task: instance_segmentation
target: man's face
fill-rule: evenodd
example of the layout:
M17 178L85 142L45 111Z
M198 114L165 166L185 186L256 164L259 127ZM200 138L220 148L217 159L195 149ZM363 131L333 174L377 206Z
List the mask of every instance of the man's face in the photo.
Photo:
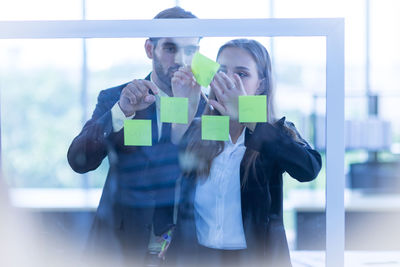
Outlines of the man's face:
M153 45L153 70L156 76L155 78L161 82L164 86L171 87L171 80L175 72L181 67L186 65L190 65L193 57L196 51L198 51L198 46L199 38L162 38L158 40L155 49Z

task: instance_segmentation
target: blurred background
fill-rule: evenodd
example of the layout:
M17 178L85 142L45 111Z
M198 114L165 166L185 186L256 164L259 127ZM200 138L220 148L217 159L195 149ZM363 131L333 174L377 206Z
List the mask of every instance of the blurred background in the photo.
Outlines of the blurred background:
M346 251L391 251L400 254L400 232L397 228L400 221L400 43L400 0L265 0L231 1L148 0L144 2L121 0L51 0L1 0L0 5L0 20L79 20L150 19L163 9L177 5L193 13L200 18L313 18L345 17L345 138L346 148L345 161L346 181L345 198L346 220ZM136 79L143 78L151 71L151 62L144 54L144 38L124 38L120 39L70 39L0 40L1 172L9 191L11 205L34 216L43 227L42 234L65 238L74 243L74 250L79 252L83 247L95 213L108 168L106 159L98 170L82 175L74 173L67 163L66 153L70 144L94 109L99 91ZM310 256L299 251L320 252L325 251L325 151L326 55L325 38L319 37L255 37L269 49L272 60L276 94L277 115L294 122L305 139L322 154L324 166L318 178L310 183L301 184L286 175L284 183L284 201L285 225L294 265L302 266L304 261L310 262ZM200 52L215 59L218 48L230 38L202 38ZM324 264L317 256L315 265ZM53 248L62 251L55 241Z

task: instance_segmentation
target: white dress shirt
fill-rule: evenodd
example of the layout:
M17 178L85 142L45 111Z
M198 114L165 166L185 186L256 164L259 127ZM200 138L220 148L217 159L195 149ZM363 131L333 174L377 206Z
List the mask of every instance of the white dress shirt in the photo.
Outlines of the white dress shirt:
M235 249L244 249L247 247L243 228L241 207L240 176L240 164L246 149L244 145L244 138L245 132L244 130L234 145L231 140L225 142L224 151L213 160L209 177L205 180L200 179L197 183L194 203L195 221L197 232L197 238L200 244L209 248L234 250Z

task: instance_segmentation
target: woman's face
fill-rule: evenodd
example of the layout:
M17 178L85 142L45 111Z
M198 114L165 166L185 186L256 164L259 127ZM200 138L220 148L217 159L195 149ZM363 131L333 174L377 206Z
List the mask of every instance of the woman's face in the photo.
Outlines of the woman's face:
M228 47L222 51L216 61L221 65L220 70L225 73L230 79L234 80L233 75L235 73L240 77L247 95L255 95L257 90L259 87L261 82L259 78L256 63L250 54L245 50L240 48L232 47Z

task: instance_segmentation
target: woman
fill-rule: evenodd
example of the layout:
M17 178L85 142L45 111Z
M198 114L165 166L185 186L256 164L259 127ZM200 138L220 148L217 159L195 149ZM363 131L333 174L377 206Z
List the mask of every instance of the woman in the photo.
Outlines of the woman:
M291 266L290 257L283 223L282 208L282 175L285 171L300 182L312 181L317 175L321 167L321 158L318 152L314 150L302 139L292 123L286 122L284 117L278 120L274 119L271 79L271 62L267 51L258 41L243 39L230 41L221 47L217 56L217 61L221 66L221 71L216 74L211 84L210 103L213 107L205 110L204 115L219 115L230 116L229 141L206 141L201 139L201 121L194 119L183 138L180 159L184 174L181 183L177 225L168 255L171 265L190 266ZM239 95L267 95L267 123L250 123L244 124L238 122L238 99Z

